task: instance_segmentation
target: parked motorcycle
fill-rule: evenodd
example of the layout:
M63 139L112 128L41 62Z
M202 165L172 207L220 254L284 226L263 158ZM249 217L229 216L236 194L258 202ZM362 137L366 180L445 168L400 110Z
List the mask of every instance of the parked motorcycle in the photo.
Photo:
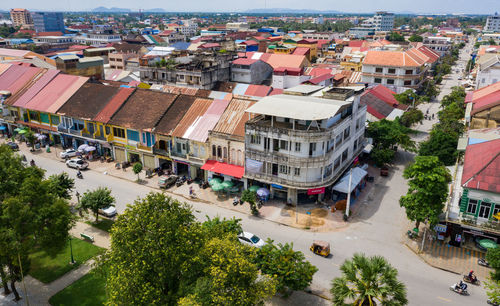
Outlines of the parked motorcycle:
M183 185L186 180L186 178L184 175L183 177L179 177L176 182L176 187L178 187L182 185Z
M257 203L258 210L259 209L263 206L263 202L260 198Z
M407 234L410 239L414 239L418 237L418 234L414 231L409 230L408 229Z
M193 181L193 179L192 178L188 178L186 181L186 182L189 186Z
M489 262L488 263L485 259L479 258L477 261L478 264L482 266L489 267L490 267Z
M455 292L461 295L468 296L471 294L466 290L468 289L463 290L456 284L452 284L454 285L450 286L450 290Z
M205 189L209 187L209 185L207 181L201 181L200 180L199 185L201 189Z
M468 275L464 275L463 278L464 281L468 283L470 283L474 285L478 285L478 286L480 285L480 281L476 278L475 280L471 280Z
M236 196L233 200L233 206L236 206L240 203L240 199L237 197Z

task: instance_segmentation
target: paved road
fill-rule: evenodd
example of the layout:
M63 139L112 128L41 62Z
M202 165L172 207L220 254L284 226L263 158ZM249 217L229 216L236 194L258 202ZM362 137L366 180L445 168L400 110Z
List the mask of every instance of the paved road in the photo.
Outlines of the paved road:
M244 229L254 233L264 239L268 237L278 242L293 242L294 248L302 251L311 262L320 269L314 278L313 289L324 289L330 288L330 283L333 278L340 275L339 267L345 259L349 258L356 252L362 252L371 255L383 255L399 270L400 278L408 287L408 297L411 305L486 305L486 295L483 288L470 286L471 296L467 297L460 296L447 289L450 285L459 280L460 276L430 267L422 261L402 243L404 233L409 226L406 220L403 209L399 207L398 200L406 190L406 183L402 176L403 167L414 158L407 152L398 152L396 166L388 178L379 178L365 203L355 204L365 206L358 217L350 221L351 225L342 231L326 233L317 233L288 227L212 205L194 202L190 202L198 218L203 220L206 215L212 217L217 215L228 218L233 217L241 218ZM106 186L112 189L117 201L117 212L123 212L127 205L138 197L143 196L154 189L90 170L85 172L83 180L76 179L76 189L80 192L100 186ZM315 238L331 242L333 256L327 259L313 255L307 248ZM25 153L29 159L34 158L37 164L47 170L48 175L67 170L62 162ZM446 81L444 90L457 84ZM69 170L71 176L75 177L75 170Z

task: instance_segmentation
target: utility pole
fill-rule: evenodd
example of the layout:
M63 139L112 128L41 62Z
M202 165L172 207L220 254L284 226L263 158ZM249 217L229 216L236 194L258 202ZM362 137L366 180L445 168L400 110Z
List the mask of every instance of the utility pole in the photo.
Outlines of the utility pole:
M351 167L349 174L348 192L347 197L346 209L345 213L347 217L349 217L350 211L350 206L351 192L352 174L352 169Z

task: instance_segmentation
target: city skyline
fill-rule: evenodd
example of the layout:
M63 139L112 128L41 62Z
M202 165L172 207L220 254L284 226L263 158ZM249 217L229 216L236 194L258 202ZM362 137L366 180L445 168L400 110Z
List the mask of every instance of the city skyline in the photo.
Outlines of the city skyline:
M414 1L405 1L389 0L383 1L377 0L373 1L363 0L354 3L337 1L333 3L327 0L317 0L315 7L304 8L304 2L296 0L259 0L251 3L239 0L230 2L221 0L214 0L209 3L197 0L190 1L173 6L168 2L153 0L148 2L148 7L139 7L137 1L127 0L117 0L105 1L91 0L83 2L67 0L62 2L53 0L44 1L42 7L40 2L35 0L19 0L14 7L7 5L0 7L0 9L9 11L11 8L26 8L31 10L52 11L89 11L102 6L109 8L113 7L129 9L133 11L161 8L167 12L243 12L253 9L267 9L282 8L298 10L337 11L347 13L372 13L379 10L384 10L397 13L433 14L491 14L500 9L497 0L481 0L474 2L463 0L443 0L438 2L430 0Z

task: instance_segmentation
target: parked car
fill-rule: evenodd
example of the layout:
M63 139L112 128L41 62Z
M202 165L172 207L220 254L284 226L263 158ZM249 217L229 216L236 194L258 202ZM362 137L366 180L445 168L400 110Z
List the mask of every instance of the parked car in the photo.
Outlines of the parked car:
M64 159L77 156L80 154L77 150L71 149L66 149L65 151L61 152L60 153L60 157Z
M7 142L7 144L13 151L17 151L19 150L19 146L16 143L12 142Z
M112 217L116 215L117 213L116 208L113 206L109 206L109 207L101 209L99 209L98 213L107 217Z
M257 236L251 233L247 232L243 232L238 235L238 239L241 243L246 244L251 246L260 248L261 247L265 245L265 242Z
M66 160L66 165L71 168L79 169L80 170L87 169L88 167L88 163L82 159L80 158L74 158L67 161Z
M168 188L175 184L178 178L178 176L174 175L166 176L168 175L164 175L159 177L158 184L159 188Z

